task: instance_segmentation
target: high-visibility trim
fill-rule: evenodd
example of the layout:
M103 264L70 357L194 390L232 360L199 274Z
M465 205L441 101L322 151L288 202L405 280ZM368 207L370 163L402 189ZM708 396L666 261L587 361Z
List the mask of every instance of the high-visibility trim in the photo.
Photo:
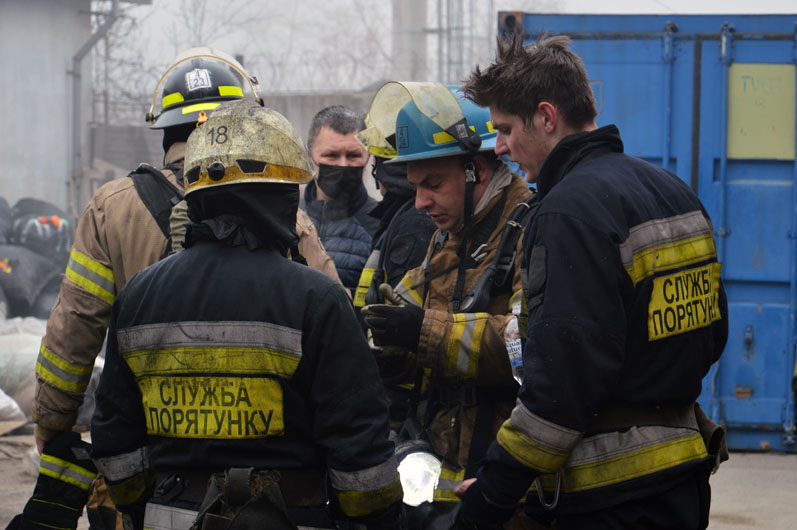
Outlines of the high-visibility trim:
M712 235L713 229L709 220L699 210L664 219L657 219L643 223L632 228L627 239L619 245L620 256L624 267L635 285L657 272L686 266L716 257L716 252Z
M80 287L84 290L103 300L109 304L113 304L116 294L113 271L108 267L94 260L85 254L81 253L73 247L70 254L70 258L66 268L65 275L68 280Z
M488 313L453 313L454 322L448 347L447 365L443 375L449 377L457 375L467 379L475 379L477 376L482 337L488 320L490 316Z
M680 465L705 459L707 455L704 441L699 433L689 429L654 426L650 427L633 427L625 432L615 432L594 436L587 439L574 451L563 470L562 481L563 491L568 493L584 491L613 485L648 475ZM543 476L543 489L548 490L554 489L553 475Z
M190 528L198 515L197 511L165 505L151 503L147 503L146 506L143 527L144 530L182 530Z
M582 433L556 424L538 416L528 410L519 399L509 419L504 422L497 435L497 442L514 458L519 462L528 467L543 473L552 473L561 468L581 439Z
M402 485L397 477L396 480L387 486L371 491L337 491L338 503L342 512L348 517L359 517L366 516L379 510L385 509L397 502L401 501L403 494Z
M380 250L377 249L372 251L365 264L359 279L355 292L353 303L355 307L364 307L366 303L366 296L372 282L375 271L378 266L381 254ZM386 281L386 272L384 275L383 282Z
M124 354L144 350L195 347L209 348L218 347L251 347L271 349L298 357L302 356L302 332L296 329L265 322L247 321L225 321L209 322L187 321L161 324L150 324L125 328L117 330L117 340L120 353Z
M460 502L459 498L454 492L464 479L465 473L464 468L459 471L456 471L443 467L433 493L433 501L440 502Z
M161 105L164 109L169 106L183 102L184 98L182 94L178 92L170 94L163 97L161 101Z
M508 305L508 310L513 312L516 307L522 306L523 294L523 288L515 292L510 299Z
M113 456L94 459L94 462L101 474L109 481L116 482L131 478L136 475L144 472L147 468L147 458L144 448L140 448L130 452Z
M40 460L39 473L46 476L59 480L77 487L87 492L97 473L68 461L43 453Z
M193 112L212 110L216 109L221 103L199 103L197 104L190 105L182 108L182 114L187 114Z
M452 135L444 131L433 134L433 141L435 145L440 144L452 142L457 140ZM475 126L469 126L469 128L475 132L476 131Z
M487 121L486 124L488 132L492 133L495 132L496 132L496 130L493 125L491 121Z
M338 499L341 509L347 516L354 517L363 516L385 508L402 499L402 491L397 468L397 461L393 455L388 460L375 466L360 470L348 472L337 470L330 468L330 478L333 488L337 491Z
M42 341L36 365L36 373L43 379L57 388L69 392L75 392L84 393L89 383L93 367L79 364L70 363L58 357L48 350Z
M235 97L244 97L244 93L242 88L238 86L218 86L219 96L226 97L232 96Z
M115 483L106 480L109 495L114 504L119 505L129 505L139 501L149 488L152 488L155 484L157 476L154 471L147 469L125 480Z
M230 166L225 168L225 173L221 179L215 180L210 177L206 168L199 175L196 181L186 180L186 193L199 189L204 189L233 184L254 183L276 183L303 184L312 180L312 175L306 170L286 165L281 165L269 163L265 165L263 171L245 173L237 166Z
M414 282L409 272L402 279L394 292L408 302L418 307L423 307L423 297L419 291L415 289L412 289Z
M371 284L375 271L373 268L365 267L363 269L356 288L353 301L354 307L364 307L366 303L366 296Z
M182 374L201 374L210 372L239 375L249 375L266 374L288 379L293 376L301 360L300 356L267 348L250 348L238 346L204 347L165 348L132 352L122 356L136 378L155 375Z

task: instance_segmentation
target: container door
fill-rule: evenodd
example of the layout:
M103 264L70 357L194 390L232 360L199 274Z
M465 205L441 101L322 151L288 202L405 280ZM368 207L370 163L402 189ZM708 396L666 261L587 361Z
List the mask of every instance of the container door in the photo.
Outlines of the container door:
M794 401L791 382L795 367L794 345L795 273L795 148L795 35L744 34L744 29L727 24L717 29L720 39L703 40L699 49L702 85L700 89L700 196L712 216L729 304L729 341L722 358L705 380L701 401L712 417L728 426L730 447L740 449L760 449L794 450Z

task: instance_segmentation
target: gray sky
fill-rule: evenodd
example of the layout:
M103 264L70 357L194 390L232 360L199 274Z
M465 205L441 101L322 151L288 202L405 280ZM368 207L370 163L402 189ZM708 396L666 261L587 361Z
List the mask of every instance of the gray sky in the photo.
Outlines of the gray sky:
M138 77L116 101L139 99L142 92L153 90L160 75L177 52L196 45L210 45L233 55L243 55L246 68L260 79L262 90L270 92L300 92L357 90L394 77L395 70L391 55L392 0L153 0L151 5L132 8L127 14L138 21L138 27L128 38L118 42L112 56L135 65L117 70L116 78L125 80ZM449 78L439 79L438 37L431 32L437 25L436 0L427 0L426 28L419 28L419 35L426 31L428 79L454 83L478 63L490 62L497 15L488 13L491 4L495 11L515 11L572 14L774 14L797 13L797 0L612 0L600 2L592 0L460 0L459 6L474 6L473 23L465 15L465 26L473 28L473 36L464 40L468 47L459 70L454 67ZM138 122L141 101L129 104Z

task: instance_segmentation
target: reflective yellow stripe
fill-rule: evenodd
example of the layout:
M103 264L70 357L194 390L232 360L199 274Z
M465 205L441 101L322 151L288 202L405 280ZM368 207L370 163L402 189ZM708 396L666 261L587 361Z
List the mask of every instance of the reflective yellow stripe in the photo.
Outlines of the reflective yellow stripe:
M396 289L396 293L411 302L412 302L419 307L423 307L423 298L420 292L410 287L415 283L409 272L402 279L399 285Z
M356 290L353 303L355 307L361 307L365 306L366 300L366 296L372 281L375 272L374 268L368 267L364 267L360 276Z
M114 504L121 505L129 505L134 503L140 499L148 489L154 486L156 479L156 475L153 471L148 469L129 478L120 482L112 483L106 482L109 494Z
M434 489L433 496L433 501L452 502L458 502L461 500L455 495L454 491L464 479L465 469L457 471L443 467L437 484Z
M218 107L221 103L197 103L199 104L190 105L182 108L182 114L187 114L193 112L208 110L212 110Z
M509 419L504 422L497 435L497 441L511 456L526 466L544 473L551 473L556 471L562 466L579 442L582 436L580 432L556 424L533 413L518 399Z
M523 294L523 290L521 289L514 293L510 299L508 306L508 311L514 312L515 306L522 305Z
M487 121L486 124L488 132L492 133L495 132L496 132L496 130L493 125L491 121Z
M65 274L67 279L81 288L103 300L109 304L113 304L115 297L115 288L113 271L108 267L94 260L73 248L70 254L70 259Z
M625 268L635 285L656 272L668 270L685 266L716 257L716 253L712 234L706 234L693 237L674 243L664 243L648 249L634 255L633 264Z
M457 140L452 135L444 131L433 134L433 140L434 144L439 144L452 142ZM475 126L468 127L475 132Z
M338 501L341 509L347 517L359 517L368 515L376 511L386 508L402 499L402 488L399 479L397 478L393 482L386 486L376 490L366 491L338 491Z
M496 441L514 458L519 462L528 467L544 473L551 473L561 468L569 456L569 453L553 449L528 438L521 432L517 430L507 420L502 426L497 435Z
M162 98L161 105L163 109L167 107L184 101L184 96L178 92L167 95Z
M85 392L90 380L92 370L93 366L88 366L70 363L58 357L48 350L42 341L36 365L36 373L46 381L57 388L69 392Z
M87 491L96 476L96 473L70 462L61 459L45 453L41 455L39 470L40 474L62 481L77 487L82 490Z
M699 432L688 436L667 441L651 446L585 464L565 467L563 474L563 487L565 492L575 492L607 486L637 478L686 463L704 459L707 455L705 445Z
M456 375L469 379L476 379L478 372L478 367L482 337L489 317L488 313L455 313L453 316L454 322L448 347L447 366L443 376L450 377Z
M230 96L244 97L244 94L242 88L237 86L218 86L219 95L223 97Z
M221 346L213 347L189 346L138 351L123 354L123 358L137 378L152 375L221 373L241 375L252 374L268 374L287 379L292 377L302 357L268 348Z

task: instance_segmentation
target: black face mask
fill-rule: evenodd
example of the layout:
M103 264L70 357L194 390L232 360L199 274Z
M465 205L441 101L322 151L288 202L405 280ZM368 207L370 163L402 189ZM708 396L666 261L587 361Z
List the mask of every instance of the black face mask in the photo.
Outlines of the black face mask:
M337 198L343 195L350 195L362 185L362 174L364 166L335 166L320 164L317 179L317 184L326 195L333 198Z

